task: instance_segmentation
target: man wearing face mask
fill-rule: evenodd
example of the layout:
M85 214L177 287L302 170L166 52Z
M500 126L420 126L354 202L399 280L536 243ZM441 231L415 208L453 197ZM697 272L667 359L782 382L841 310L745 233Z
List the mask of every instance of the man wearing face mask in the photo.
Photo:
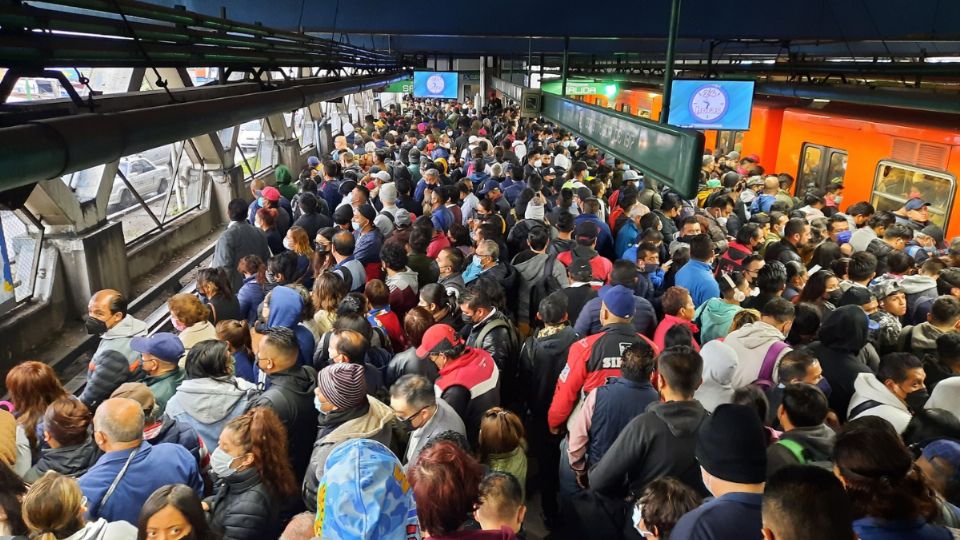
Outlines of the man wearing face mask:
M319 480L323 475L326 460L337 445L348 440L361 438L374 440L390 447L393 439L392 428L396 420L396 415L388 406L368 395L365 381L364 366L350 363L336 363L327 366L319 372L313 398L313 405L319 415L319 429L310 454L309 465L303 479L301 495L307 508L316 508ZM317 417L309 415L315 425Z
M726 195L718 195L709 199L707 203L707 208L702 211L698 216L701 221L701 226L713 241L720 253L725 252L728 244L727 235L727 224L728 216L732 214L734 207L732 199Z
M185 371L179 368L178 363L185 350L183 345L176 335L164 332L158 332L152 336L132 338L130 346L132 350L140 352L142 360L141 367L146 376L143 382L153 393L158 411L161 415L165 409L167 401L174 395L185 377Z
M92 411L118 387L126 382L139 380L143 377L140 354L132 349L131 342L133 338L147 335L146 324L127 313L127 298L117 290L106 289L96 292L88 303L88 314L84 321L87 332L92 335L100 336L100 342L89 363L86 386L80 398Z
M526 162L523 169L523 178L527 179L529 184L529 178L536 177L542 181L543 179L540 173L540 170L543 165L541 157L541 150L538 148L533 148L528 153L526 157Z
M432 383L425 377L418 375L405 375L394 383L390 390L390 405L405 431L409 432L410 436L402 461L406 464L404 469L408 470L416 463L420 453L429 440L443 432L453 431L466 437L466 431L463 421L454 409L443 399L438 400Z
M378 228L373 224L376 217L376 211L370 204L363 204L354 210L352 226L354 227L355 246L353 255L354 259L363 265L367 279L380 279L380 253L383 242L383 236Z
M274 410L287 430L289 458L297 478L302 477L306 469L311 447L316 435L316 424L312 409L315 370L310 366L297 365L299 348L294 332L288 328L277 327L266 330L260 338L256 361L260 371L266 374L269 387L258 397L248 403L247 411L255 407L268 407Z
M921 410L928 399L929 394L924 383L925 375L922 363L918 358L908 353L891 353L882 358L877 374L867 373L859 374L854 384L855 391L851 400L848 413L848 421L867 416L877 416L890 422L898 433L903 433L914 414Z

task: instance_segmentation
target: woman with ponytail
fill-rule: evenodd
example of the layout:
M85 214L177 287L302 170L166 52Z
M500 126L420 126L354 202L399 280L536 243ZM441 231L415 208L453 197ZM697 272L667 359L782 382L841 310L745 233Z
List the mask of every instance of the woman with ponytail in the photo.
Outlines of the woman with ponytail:
M216 493L204 501L204 507L208 514L208 520L214 532L232 540L275 538L280 534L278 514L280 503L296 495L298 488L288 457L286 431L273 409L256 407L230 421L220 435L218 447L211 456L211 469L217 478Z
M245 320L250 324L255 324L257 317L257 308L262 303L266 293L265 288L266 282L266 264L259 256L249 255L242 258L238 265L238 270L244 277L243 284L237 293L237 299L239 304L240 318Z
M102 518L92 522L86 522L87 502L76 480L51 471L46 473L30 487L23 499L22 508L22 517L30 532L30 537L37 540L135 540L138 534L136 527L124 521L108 522Z

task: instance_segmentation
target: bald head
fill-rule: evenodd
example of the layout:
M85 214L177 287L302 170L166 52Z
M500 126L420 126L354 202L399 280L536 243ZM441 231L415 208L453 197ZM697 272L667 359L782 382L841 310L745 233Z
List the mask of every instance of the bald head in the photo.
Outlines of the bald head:
M778 194L780 187L780 183L778 177L774 176L769 176L764 179L764 192L768 194Z
M143 437L143 430L145 420L141 404L134 400L126 398L112 398L105 401L97 408L93 421L96 443L106 452L130 448L139 445Z

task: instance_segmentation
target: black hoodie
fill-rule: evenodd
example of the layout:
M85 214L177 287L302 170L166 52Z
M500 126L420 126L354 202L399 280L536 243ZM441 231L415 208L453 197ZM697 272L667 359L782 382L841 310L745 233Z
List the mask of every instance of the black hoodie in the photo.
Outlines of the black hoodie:
M313 444L317 434L317 413L314 407L316 372L311 366L298 366L268 375L270 387L248 405L248 410L254 407L270 407L275 411L286 429L288 438L288 451L295 474L298 478L302 478L306 470Z
M839 307L828 315L819 329L818 340L810 345L810 350L820 362L824 375L832 390L828 397L830 408L834 410L842 422L846 420L848 406L854 393L854 381L860 373L871 373L870 369L857 357L861 350L867 344L868 330L866 314L860 306L850 305Z

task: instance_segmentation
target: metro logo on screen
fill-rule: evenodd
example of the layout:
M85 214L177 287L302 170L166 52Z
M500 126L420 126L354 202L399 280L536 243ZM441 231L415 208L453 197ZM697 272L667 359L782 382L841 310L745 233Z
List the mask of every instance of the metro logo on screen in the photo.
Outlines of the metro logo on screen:
M421 98L457 99L458 95L458 73L454 72L414 72L414 80L413 91L414 97Z

